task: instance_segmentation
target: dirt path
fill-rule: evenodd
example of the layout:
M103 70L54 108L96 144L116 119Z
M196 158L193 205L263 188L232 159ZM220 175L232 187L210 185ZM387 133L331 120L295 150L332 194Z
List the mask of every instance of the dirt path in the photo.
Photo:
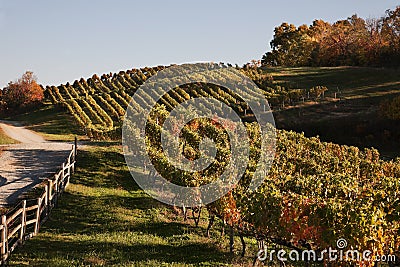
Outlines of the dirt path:
M0 128L10 137L20 142L19 144L7 145L4 150L0 155L0 207L9 205L15 203L20 195L40 183L41 179L47 178L57 171L68 155L72 147L72 143L48 142L41 136L13 122L4 122L0 121Z

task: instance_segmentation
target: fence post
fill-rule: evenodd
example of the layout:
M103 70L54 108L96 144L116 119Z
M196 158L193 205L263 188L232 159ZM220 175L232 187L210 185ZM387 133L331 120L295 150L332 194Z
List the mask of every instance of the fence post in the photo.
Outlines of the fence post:
M2 245L1 250L2 262L6 262L5 261L7 257L8 248L8 234L7 219L6 215L3 215L2 218L2 223L3 227L2 234Z
M52 203L54 202L54 206L56 206L56 204L59 192L58 184L59 176L57 173L55 176L54 186L55 184L54 192L55 190L54 197L55 198L53 202L53 197L52 199Z
M74 150L73 155L73 160L72 164L73 164L72 172L74 173L76 168L75 163L76 165L77 149L77 138L75 135L74 141L73 152Z
M65 164L63 161L62 166L62 181L65 177Z
M65 172L65 168L64 170L65 166L65 163L62 163L62 170L61 185L60 192L64 191L64 186Z
M77 152L77 136L75 136L74 143L74 155L76 158ZM75 161L75 158L74 159Z
M41 216L40 212L42 203L40 196L37 200L37 205L36 220L34 232L34 235L37 235L39 231L40 223L40 214ZM47 184L46 186L46 194L47 192ZM47 197L46 195L46 197L45 200Z
M70 166L71 160L72 155L70 155L67 160L67 165Z
M64 191L69 185L69 178L71 175L71 165L68 165L67 168L68 168L68 172L66 176L67 177L67 181L65 183Z
M49 184L46 184L45 186L45 190L44 205L45 209L44 209L46 217L47 217L48 208L48 204L49 200L48 202L49 190ZM40 206L42 203L42 199L40 202ZM40 213L39 216L40 218Z
M71 173L71 157L68 157L67 166L67 171L68 169L67 176L67 180L65 184L65 188L67 188L69 186Z
M74 158L71 164L72 174L76 173L75 172L75 161ZM75 159L75 156L74 157Z
M49 179L48 181L47 188L47 195L45 199L46 203L45 201L46 207L46 216L47 216L51 207L52 201L51 197L52 195L52 180Z
M68 187L70 182L71 170L70 171L71 165L68 165L68 169L67 178L65 185L65 189L66 188Z
M25 234L26 220L26 200L23 200L22 205L22 214L21 223L20 238L19 238L21 242L23 242L24 234Z

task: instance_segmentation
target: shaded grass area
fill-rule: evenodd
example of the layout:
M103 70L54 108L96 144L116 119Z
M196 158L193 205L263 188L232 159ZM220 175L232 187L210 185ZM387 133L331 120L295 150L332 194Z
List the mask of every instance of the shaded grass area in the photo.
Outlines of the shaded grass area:
M356 67L302 67L300 68L263 68L264 71L272 75L277 83L288 84L294 88L310 88L317 85L327 86L329 90L328 95L332 94L339 91L343 97L367 97L384 94L393 89L396 92L400 92L400 69L395 69Z
M12 116L4 119L20 122L27 127L27 128L37 132L42 135L48 140L55 141L69 141L73 140L75 136L79 136L81 140L82 139L86 139L84 131L73 119L63 107L46 103L40 107L22 114Z
M0 155L5 148L6 150L7 145L14 144L18 143L19 142L15 140L6 135L2 129L0 127ZM0 215L2 211L2 209L1 208L0 211Z
M228 237L219 238L218 226L211 233L218 238L211 239L205 238L206 219L205 211L198 229L193 223L183 220L182 216L172 209L151 198L140 189L131 177L126 165L119 146L90 146L79 152L77 171L70 186L59 200L59 204L53 211L49 219L43 226L39 235L28 241L24 246L17 249L11 258L10 266L233 266L251 266L252 257L256 250L254 240L249 240L248 255L244 258L229 253L228 244Z
M284 85L289 85L293 88L309 88L319 85L327 86L329 90L325 94L326 99L316 102L303 104L274 112L277 128L292 130L299 132L304 132L306 136L320 136L321 140L337 143L357 146L361 148L368 147L375 147L383 154L383 158L394 158L400 155L400 124L396 121L388 120L381 115L380 108L382 102L400 95L400 70L395 69L349 67L315 68L306 67L302 68L264 68L265 71L273 75L275 81ZM334 98L336 92L336 100Z
M0 127L0 145L2 145L15 144L19 142L15 140L6 135L2 129ZM0 147L0 151L2 150Z

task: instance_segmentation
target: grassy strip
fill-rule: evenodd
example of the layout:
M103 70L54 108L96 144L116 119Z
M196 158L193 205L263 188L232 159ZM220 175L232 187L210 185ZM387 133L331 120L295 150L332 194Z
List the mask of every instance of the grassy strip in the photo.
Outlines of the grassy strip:
M2 145L15 144L19 142L15 140L6 135L2 129L0 127L0 145ZM2 150L0 147L0 151Z

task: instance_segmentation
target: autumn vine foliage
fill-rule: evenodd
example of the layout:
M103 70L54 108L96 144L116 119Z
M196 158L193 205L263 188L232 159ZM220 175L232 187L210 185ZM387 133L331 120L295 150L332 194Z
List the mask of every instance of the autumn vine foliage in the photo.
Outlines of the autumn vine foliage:
M399 181L400 173L400 164L399 160L387 162L379 159L379 152L373 149L366 149L362 151L357 148L322 142L317 138L307 138L298 133L283 131L279 131L275 161L261 188L252 194L236 194L236 205L241 212L242 224L244 230L250 233L255 233L261 238L280 244L302 249L312 248L320 251L328 247L335 247L334 242L340 238L345 238L351 248L361 250L370 250L376 255L386 255L399 252L400 238L398 234L400 229L399 219L400 211L398 206L400 185Z
M37 83L37 79L31 71L27 71L21 78L14 82L10 82L7 87L2 90L1 99L2 107L4 111L14 112L20 108L27 107L31 105L36 104L43 100L44 95L44 91L42 87Z
M335 247L336 239L345 238L351 248L361 251L368 250L372 251L374 256L399 253L400 238L398 234L400 230L400 213L398 196L400 192L400 160L386 162L379 159L379 153L372 148L361 151L357 148L321 142L318 138L307 138L298 133L283 131L278 132L276 157L270 171L266 176L263 185L255 192L248 192L246 186L253 173L257 160L258 140L257 125L247 123L247 128L254 139L251 148L254 152L250 159L248 168L239 185L224 197L208 206L209 211L216 214L225 222L244 234L273 244L282 245L300 250L311 249L321 251L329 247ZM197 184L208 180L201 174L194 179L200 179ZM188 179L193 180L193 176L187 175ZM373 264L364 261L364 265Z
M121 126L124 115L133 94L141 84L158 71L166 68L161 66L150 68L134 69L117 73L110 73L99 76L95 74L90 78L86 80L82 78L71 83L63 84L56 86L47 86L45 90L45 97L55 104L64 106L69 113L73 116L75 120L83 129L90 138L98 140L101 139L117 139L121 138Z
M261 133L258 123L244 123L248 134L250 147L247 167L239 182L228 194L206 207L210 214L214 214L240 233L273 244L283 245L289 248L322 250L328 247L335 247L335 242L340 238L345 238L350 248L361 250L370 249L374 255L399 253L400 239L399 235L400 229L400 160L382 161L376 149L365 149L322 142L319 138L307 138L303 134L277 130L276 154L272 165L261 186L253 192L247 190L257 166L261 152ZM173 166L164 152L161 141L162 134L169 138L169 132L163 129L163 123L175 107L187 100L201 97L212 98L228 106L243 118L252 113L243 99L226 88L199 82L180 86L162 96L153 108L147 121L145 133L132 131L137 135L134 140L146 139L147 151L131 151L135 153L147 153L152 161L145 164L152 164L159 173L148 173L149 182L158 174L175 184L190 187L204 185L214 181L225 171L231 159L229 133L235 131L237 125L228 121L219 122L214 118L200 118L189 121L182 129L180 121L176 121L175 134L179 131L179 149L188 161L198 159L202 152L198 146L205 137L214 141L216 150L215 159L209 167L197 172L181 171ZM151 92L145 92L133 102L131 97L147 79L166 67L160 67L136 69L77 80L71 84L46 87L46 96L55 104L63 105L93 139L112 137L121 138L117 131L121 125L125 108L137 110L138 116L142 107L154 102ZM310 99L315 100L322 97L327 88L321 85L306 89L281 87L269 76L255 68L240 69L259 86L273 107ZM214 105L215 111L222 112L220 105Z
M381 160L378 151L374 149L361 150L355 147L323 142L317 137L307 138L302 134L280 130L277 134L276 153L274 161L261 186L255 191L248 191L248 186L256 169L259 158L261 137L258 123L245 123L250 139L250 150L248 166L239 183L225 196L213 203L206 205L209 213L216 215L243 235L266 241L272 246L277 245L298 250L312 249L316 251L321 251L330 247L335 248L337 239L344 238L348 243L348 248L361 251L372 250L373 256L398 254L400 243L400 199L400 160L386 161ZM160 139L163 123L169 112L162 106L156 106L148 122L147 135L148 153L158 173L171 182L184 186L198 186L212 182L224 171L230 159L229 142L226 131L235 131L235 124L217 123L213 120L201 118L189 122L180 132L182 154L189 159L196 159L199 152L199 143L203 137L212 138L215 142L217 150L215 161L205 171L193 173L176 169L168 160L163 151ZM373 266L372 262L354 261L365 266Z
M57 86L47 86L45 90L45 97L54 104L64 106L91 139L119 139L121 135L121 125L123 118L134 93L146 80L158 72L166 68L166 66L156 66L99 75L94 74L91 78L75 80L72 84L68 83ZM271 105L272 109L279 108L305 101L313 101L321 99L324 93L329 88L322 86L317 86L310 88L291 88L274 81L272 76L253 66L246 66L242 68L237 68L256 83L261 89ZM242 99L226 89L211 84L197 83L190 86L182 86L163 96L159 104L164 106L167 110L171 110L179 103L192 98L205 97L211 97L231 107L239 114L246 115L249 107ZM131 107L139 107L153 102L150 92L139 99L135 103L131 103Z

